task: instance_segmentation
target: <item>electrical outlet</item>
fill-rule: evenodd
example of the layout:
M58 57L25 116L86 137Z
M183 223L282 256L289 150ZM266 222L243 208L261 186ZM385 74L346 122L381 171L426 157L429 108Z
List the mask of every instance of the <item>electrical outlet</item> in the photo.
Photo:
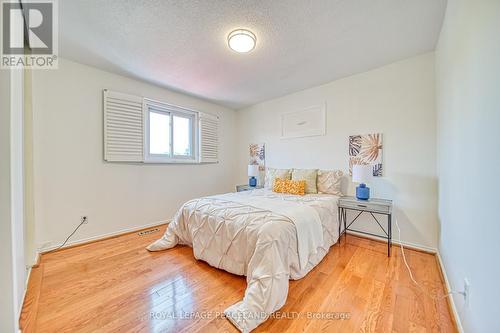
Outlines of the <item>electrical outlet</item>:
M464 289L463 293L465 305L467 306L469 305L470 291L470 283L468 279L466 277L464 280Z
M88 222L88 217L86 216L81 216L81 221L83 224L87 224Z

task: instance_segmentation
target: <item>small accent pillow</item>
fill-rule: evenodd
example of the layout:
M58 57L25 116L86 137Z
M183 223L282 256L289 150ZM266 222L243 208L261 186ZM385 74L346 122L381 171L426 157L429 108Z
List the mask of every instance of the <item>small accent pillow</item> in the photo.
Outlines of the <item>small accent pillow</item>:
M340 170L319 170L317 180L317 187L318 193L327 194L331 194L341 196L344 194L341 191L341 180L344 173Z
M275 178L273 188L273 192L280 193L284 193L298 195L305 195L306 180L297 180L296 181L287 179L279 178Z
M276 178L274 179L273 192L280 193L284 193L286 192L288 179L278 178Z
M286 186L285 193L297 195L305 195L306 184L306 180L286 180Z
M293 169L292 174L292 180L305 180L306 184L305 191L305 193L312 194L318 193L317 188L317 169Z
M281 169L267 168L266 170L264 187L268 189L272 189L274 184L274 179L277 178L290 179L291 175L291 170L289 169Z

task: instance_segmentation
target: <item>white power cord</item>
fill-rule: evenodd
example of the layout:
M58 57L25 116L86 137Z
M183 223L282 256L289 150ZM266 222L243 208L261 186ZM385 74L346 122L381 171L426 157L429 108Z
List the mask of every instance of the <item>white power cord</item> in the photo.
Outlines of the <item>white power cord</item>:
M87 223L87 217L85 216L83 216L81 220L81 222L73 231L65 240L62 244L53 250L53 251L61 249L68 241L76 232L83 224Z
M460 294L464 296L465 296L465 292L463 292L451 291L442 296L438 297L435 296L430 293L421 286L416 280L413 275L410 267L407 261L404 250L404 247L401 241L401 230L398 223L397 219L395 217L395 223L398 230L398 242L400 246L403 259L403 261L408 271L410 278L414 284L420 288L424 294L435 300L443 299L444 298L448 297L453 294Z

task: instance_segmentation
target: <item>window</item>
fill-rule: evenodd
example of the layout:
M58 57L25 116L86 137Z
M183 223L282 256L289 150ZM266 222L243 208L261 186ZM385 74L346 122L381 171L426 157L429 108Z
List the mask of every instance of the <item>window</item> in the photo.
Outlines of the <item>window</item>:
M150 141L149 150L150 155L166 156L170 156L170 115L168 114L161 113L150 111L149 118L149 143Z
M104 102L104 159L109 162L162 163L218 163L218 130L219 118L214 115L171 105L166 103L154 101L143 97L107 90L103 90Z
M192 156L193 152L192 146L193 128L193 121L192 117L173 115L173 148L174 146L173 152L174 156L181 157Z
M151 102L145 102L147 112L145 125L146 129L146 162L192 162L196 160L195 148L196 118L196 113L192 111L186 110L168 105Z

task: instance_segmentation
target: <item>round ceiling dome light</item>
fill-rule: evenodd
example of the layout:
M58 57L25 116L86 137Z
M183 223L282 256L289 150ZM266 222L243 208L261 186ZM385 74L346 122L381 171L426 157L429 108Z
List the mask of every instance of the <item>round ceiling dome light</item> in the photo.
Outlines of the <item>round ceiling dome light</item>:
M233 50L240 53L246 53L254 49L256 44L256 36L251 31L243 29L238 29L231 32L228 36L228 46Z

